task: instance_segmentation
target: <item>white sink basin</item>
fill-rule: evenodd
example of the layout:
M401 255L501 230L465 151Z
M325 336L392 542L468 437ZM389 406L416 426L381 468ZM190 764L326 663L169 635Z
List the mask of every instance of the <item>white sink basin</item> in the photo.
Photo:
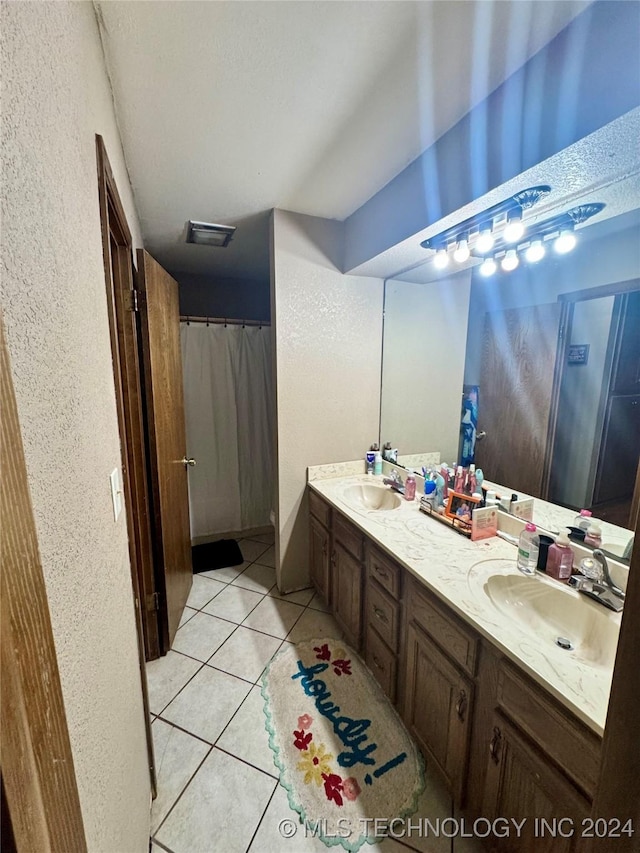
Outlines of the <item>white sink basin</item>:
M344 493L344 498L346 502L359 509L374 510L388 510L397 509L401 504L401 500L400 496L389 488L372 484L358 484L347 487Z
M469 582L475 589L479 586L496 609L508 619L517 623L550 652L563 656L571 656L594 667L613 668L619 632L619 618L599 604L592 602L573 589L553 580L538 576L526 576L490 563L499 561L489 561L475 565L469 573ZM570 648L564 649L558 641L569 640Z

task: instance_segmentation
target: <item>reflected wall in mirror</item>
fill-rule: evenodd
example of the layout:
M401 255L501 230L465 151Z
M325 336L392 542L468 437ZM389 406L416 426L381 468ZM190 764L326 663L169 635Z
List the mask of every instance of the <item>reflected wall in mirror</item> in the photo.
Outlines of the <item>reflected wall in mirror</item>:
M380 438L399 448L400 455L440 449L442 459L453 466L459 454L462 385L479 385L478 431L488 435L476 445L476 459L487 479L570 509L592 508L595 518L631 529L632 499L637 476L640 442L640 213L638 209L638 171L617 184L608 212L624 211L577 230L578 244L570 255L556 256L551 252L538 264L523 264L514 272L483 278L475 266L448 277L434 274L428 263L385 282L385 297ZM494 354L487 336L487 328L492 329ZM500 359L504 376L497 376Z

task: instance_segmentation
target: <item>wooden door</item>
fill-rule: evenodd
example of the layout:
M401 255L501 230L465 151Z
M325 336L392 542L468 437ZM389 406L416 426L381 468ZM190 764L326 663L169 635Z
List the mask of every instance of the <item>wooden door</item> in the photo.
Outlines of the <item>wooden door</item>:
M330 543L330 535L327 530L314 516L310 516L310 564L311 580L325 602L329 602L330 576L330 559L329 555Z
M165 618L160 620L167 650L175 636L192 583L192 571L188 499L186 442L179 321L178 284L146 251L138 250L138 279L140 330L143 356L149 467L152 494L154 554L159 570L156 575L159 597L159 608Z
M509 853L572 853L581 849L582 820L590 814L590 803L551 763L546 757L500 714L496 711L487 745L488 762L482 815L490 820L500 817L525 822L519 839L513 834L508 838L492 841L496 847Z
M333 568L331 581L332 599L335 617L345 634L346 639L356 650L360 650L362 630L362 584L363 568L362 563L353 557L339 541L335 541L333 551Z
M407 633L405 695L404 706L405 722L425 754L437 764L458 804L463 802L471 731L471 714L473 695L473 684L446 657L417 626L410 624Z
M487 313L484 332L479 399L478 431L487 433L476 445L476 465L481 468L487 479L505 486L517 492L521 491L536 497L545 497L545 461L549 455L550 421L558 385L556 366L560 337L562 304L554 303Z

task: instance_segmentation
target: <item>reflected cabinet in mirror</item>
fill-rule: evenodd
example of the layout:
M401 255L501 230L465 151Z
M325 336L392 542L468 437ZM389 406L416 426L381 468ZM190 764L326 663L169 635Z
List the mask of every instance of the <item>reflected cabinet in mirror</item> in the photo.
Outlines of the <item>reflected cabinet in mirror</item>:
M398 448L399 457L437 451L450 467L460 462L464 389L477 388L477 410L465 430L473 433L475 462L486 478L510 491L539 499L537 509L551 527L567 527L581 508L591 509L594 519L603 522L603 543L619 556L630 541L640 499L640 223L638 175L617 182L615 198L626 198L625 212L607 216L625 206L614 202L587 226L575 230L576 244L569 254L555 254L550 243L538 263L527 263L524 251L517 269L483 277L478 259L465 269L437 272L431 259L422 266L386 281L385 292L380 440ZM549 509L542 500L559 507L555 526L550 522ZM600 199L606 191L592 191Z

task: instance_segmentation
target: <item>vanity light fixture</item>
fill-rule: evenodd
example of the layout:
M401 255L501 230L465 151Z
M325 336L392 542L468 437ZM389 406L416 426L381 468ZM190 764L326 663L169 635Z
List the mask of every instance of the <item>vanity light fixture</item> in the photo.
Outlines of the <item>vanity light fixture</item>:
M468 260L470 253L484 255L491 251L499 234L510 227L510 234L518 234L518 230L524 227L522 220L524 211L528 210L551 191L551 187L546 184L528 188L484 210L422 242L421 247L435 251L434 264L439 270L446 267L445 258L449 246L456 246L453 256L458 263L464 263ZM520 236L513 237L513 242L519 239L524 231L520 230Z
M470 252L467 239L464 238L459 241L453 254L454 260L459 263L464 263L470 256Z
M573 250L577 242L577 239L574 233L573 225L569 228L563 229L555 240L554 243L554 250L559 254L565 254Z
M449 263L449 257L446 249L440 248L436 253L434 260L434 266L438 269L443 269L447 267Z
M187 228L187 233L186 242L214 247L225 248L228 246L236 230L236 226L228 226L189 220Z
M479 269L480 274L485 277L489 277L495 273L497 269L497 265L495 259L490 256L485 259L481 265Z
M541 239L537 239L532 241L530 246L526 249L525 256L526 260L531 263L536 263L542 259L545 256L546 252L545 248Z
M507 215L507 224L502 235L506 243L515 243L523 237L525 229L522 219L522 210L515 210Z
M501 263L501 266L504 271L510 272L517 268L519 264L519 258L517 253L515 249L509 249L506 253Z

